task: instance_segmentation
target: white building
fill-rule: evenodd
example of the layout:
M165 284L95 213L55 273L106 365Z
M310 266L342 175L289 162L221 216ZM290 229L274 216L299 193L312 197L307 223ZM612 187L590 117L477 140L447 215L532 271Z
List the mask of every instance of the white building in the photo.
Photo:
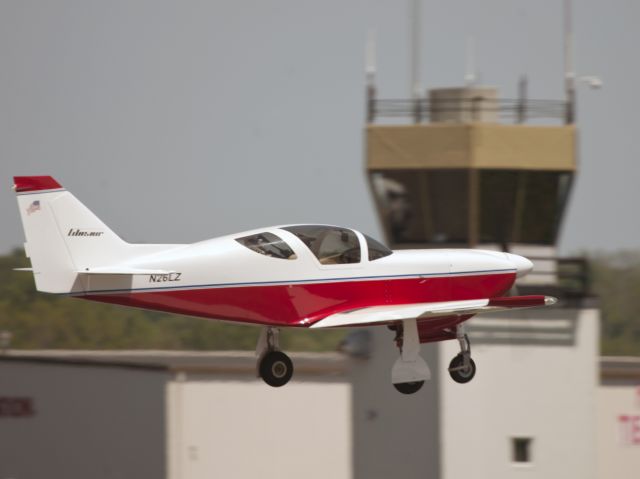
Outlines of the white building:
M595 309L550 309L543 311L526 311L497 318L484 318L474 321L471 328L475 338L473 354L479 367L477 376L464 390L452 381L442 382L441 396L443 405L441 415L443 454L443 478L471 477L510 478L525 471L528 477L553 478L596 478L597 443L596 438L596 404L598 384L599 312ZM443 360L455 354L454 344L444 344L440 351Z
M296 354L296 380L283 389L273 389L255 378L255 357L247 352L204 353L164 352L33 351L0 355L0 479L26 479L43 477L78 478L226 478L259 476L263 478L301 477L351 477L351 389L347 372L348 359L340 354Z
M601 361L601 384L597 396L598 405L597 426L598 474L599 478L612 477L627 479L636 478L640 473L640 358L610 357L603 357Z
M339 353L292 355L297 370L291 383L282 388L270 388L255 377L255 358L251 352L137 352L53 351L11 352L0 357L0 479L42 477L88 478L145 477L180 479L259 477L409 478L512 477L517 474L545 478L584 478L633 477L640 466L640 360L606 358L598 367L598 310L572 307L472 320L468 326L478 373L469 385L454 384L445 369L458 348L454 341L423 347L423 355L432 367L433 379L412 397L399 394L390 384L389 372L396 355L392 333L381 327L368 333L370 356L365 360Z

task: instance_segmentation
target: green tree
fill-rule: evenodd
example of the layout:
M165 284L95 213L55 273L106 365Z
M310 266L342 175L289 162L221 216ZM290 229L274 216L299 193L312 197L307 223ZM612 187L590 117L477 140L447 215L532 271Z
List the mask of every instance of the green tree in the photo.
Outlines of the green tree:
M12 348L23 349L165 349L205 350L254 349L260 328L91 302L62 296L39 293L35 291L32 274L12 270L18 267L28 267L29 263L20 249L0 258L0 330L8 330L13 334ZM602 311L602 353L608 355L640 355L640 252L627 251L607 254L594 254L589 258L592 275L592 291L600 298ZM315 351L334 350L345 334L345 330L311 331L304 329L284 329L281 338L283 348L289 350Z
M18 349L152 349L207 350L254 349L260 328L242 325L142 310L86 301L81 299L35 292L32 273L13 271L16 267L28 267L29 263L21 250L16 250L10 254L0 257L0 330L10 331L13 337L12 347ZM281 335L282 346L287 349L312 351L333 350L344 335L344 331L301 331L286 328Z
M602 312L601 347L603 355L640 355L640 252L634 251L621 251L623 252L593 255L590 259L590 263L592 275L592 290L600 299Z

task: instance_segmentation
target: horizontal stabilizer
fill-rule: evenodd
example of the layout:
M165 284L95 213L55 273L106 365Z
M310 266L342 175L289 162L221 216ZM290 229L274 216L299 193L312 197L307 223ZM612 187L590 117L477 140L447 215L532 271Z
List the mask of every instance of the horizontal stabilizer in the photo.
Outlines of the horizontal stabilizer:
M169 270L155 269L148 269L125 267L101 267L97 268L87 268L83 270L77 271L77 273L82 274L111 275L157 275L170 274L175 272Z
M425 319L437 317L456 315L468 315L505 310L511 310L547 306L557 303L556 298L545 296L513 296L515 297L493 298L443 302L419 303L400 305L379 306L357 309L331 315L313 324L311 328L349 327L380 324L385 324L408 319Z
M33 272L33 268L13 268L14 271L31 272Z

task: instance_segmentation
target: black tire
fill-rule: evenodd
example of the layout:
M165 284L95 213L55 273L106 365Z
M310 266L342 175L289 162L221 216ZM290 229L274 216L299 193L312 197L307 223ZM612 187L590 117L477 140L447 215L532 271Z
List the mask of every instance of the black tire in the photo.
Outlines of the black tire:
M280 387L288 383L293 374L293 364L290 358L284 353L280 351L269 351L261 358L259 366L259 373L261 378L269 385L273 387Z
M403 394L410 395L408 394L413 394L420 390L424 383L424 381L413 381L415 382L397 383L392 384L396 389L398 391Z
M449 367L449 373L451 377L455 382L463 384L468 382L472 380L475 375L476 371L476 366L474 361L470 357L470 367L465 370L450 370L463 366L464 360L462 354L459 354L451 360Z

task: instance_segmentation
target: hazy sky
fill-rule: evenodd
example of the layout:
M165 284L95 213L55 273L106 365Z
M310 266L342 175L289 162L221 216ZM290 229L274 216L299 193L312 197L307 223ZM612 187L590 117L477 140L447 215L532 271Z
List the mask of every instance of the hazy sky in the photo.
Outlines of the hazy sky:
M398 0L180 1L3 0L0 5L0 186L0 253L22 243L23 234L11 188L13 174L52 174L126 240L148 242L189 242L264 225L299 222L342 223L379 236L379 229L363 173L364 45L369 27L377 31L380 97L408 96L408 29L407 2ZM640 165L638 134L639 89L640 1L575 1L576 68L580 74L598 74L606 83L602 91L579 90L580 171L563 230L561 246L566 253L587 249L640 248L640 224L638 220ZM503 97L514 97L519 74L530 75L530 97L560 99L562 94L561 1L507 0L423 1L423 87L451 86L463 83L466 36L475 36L479 68L484 84L498 86Z

